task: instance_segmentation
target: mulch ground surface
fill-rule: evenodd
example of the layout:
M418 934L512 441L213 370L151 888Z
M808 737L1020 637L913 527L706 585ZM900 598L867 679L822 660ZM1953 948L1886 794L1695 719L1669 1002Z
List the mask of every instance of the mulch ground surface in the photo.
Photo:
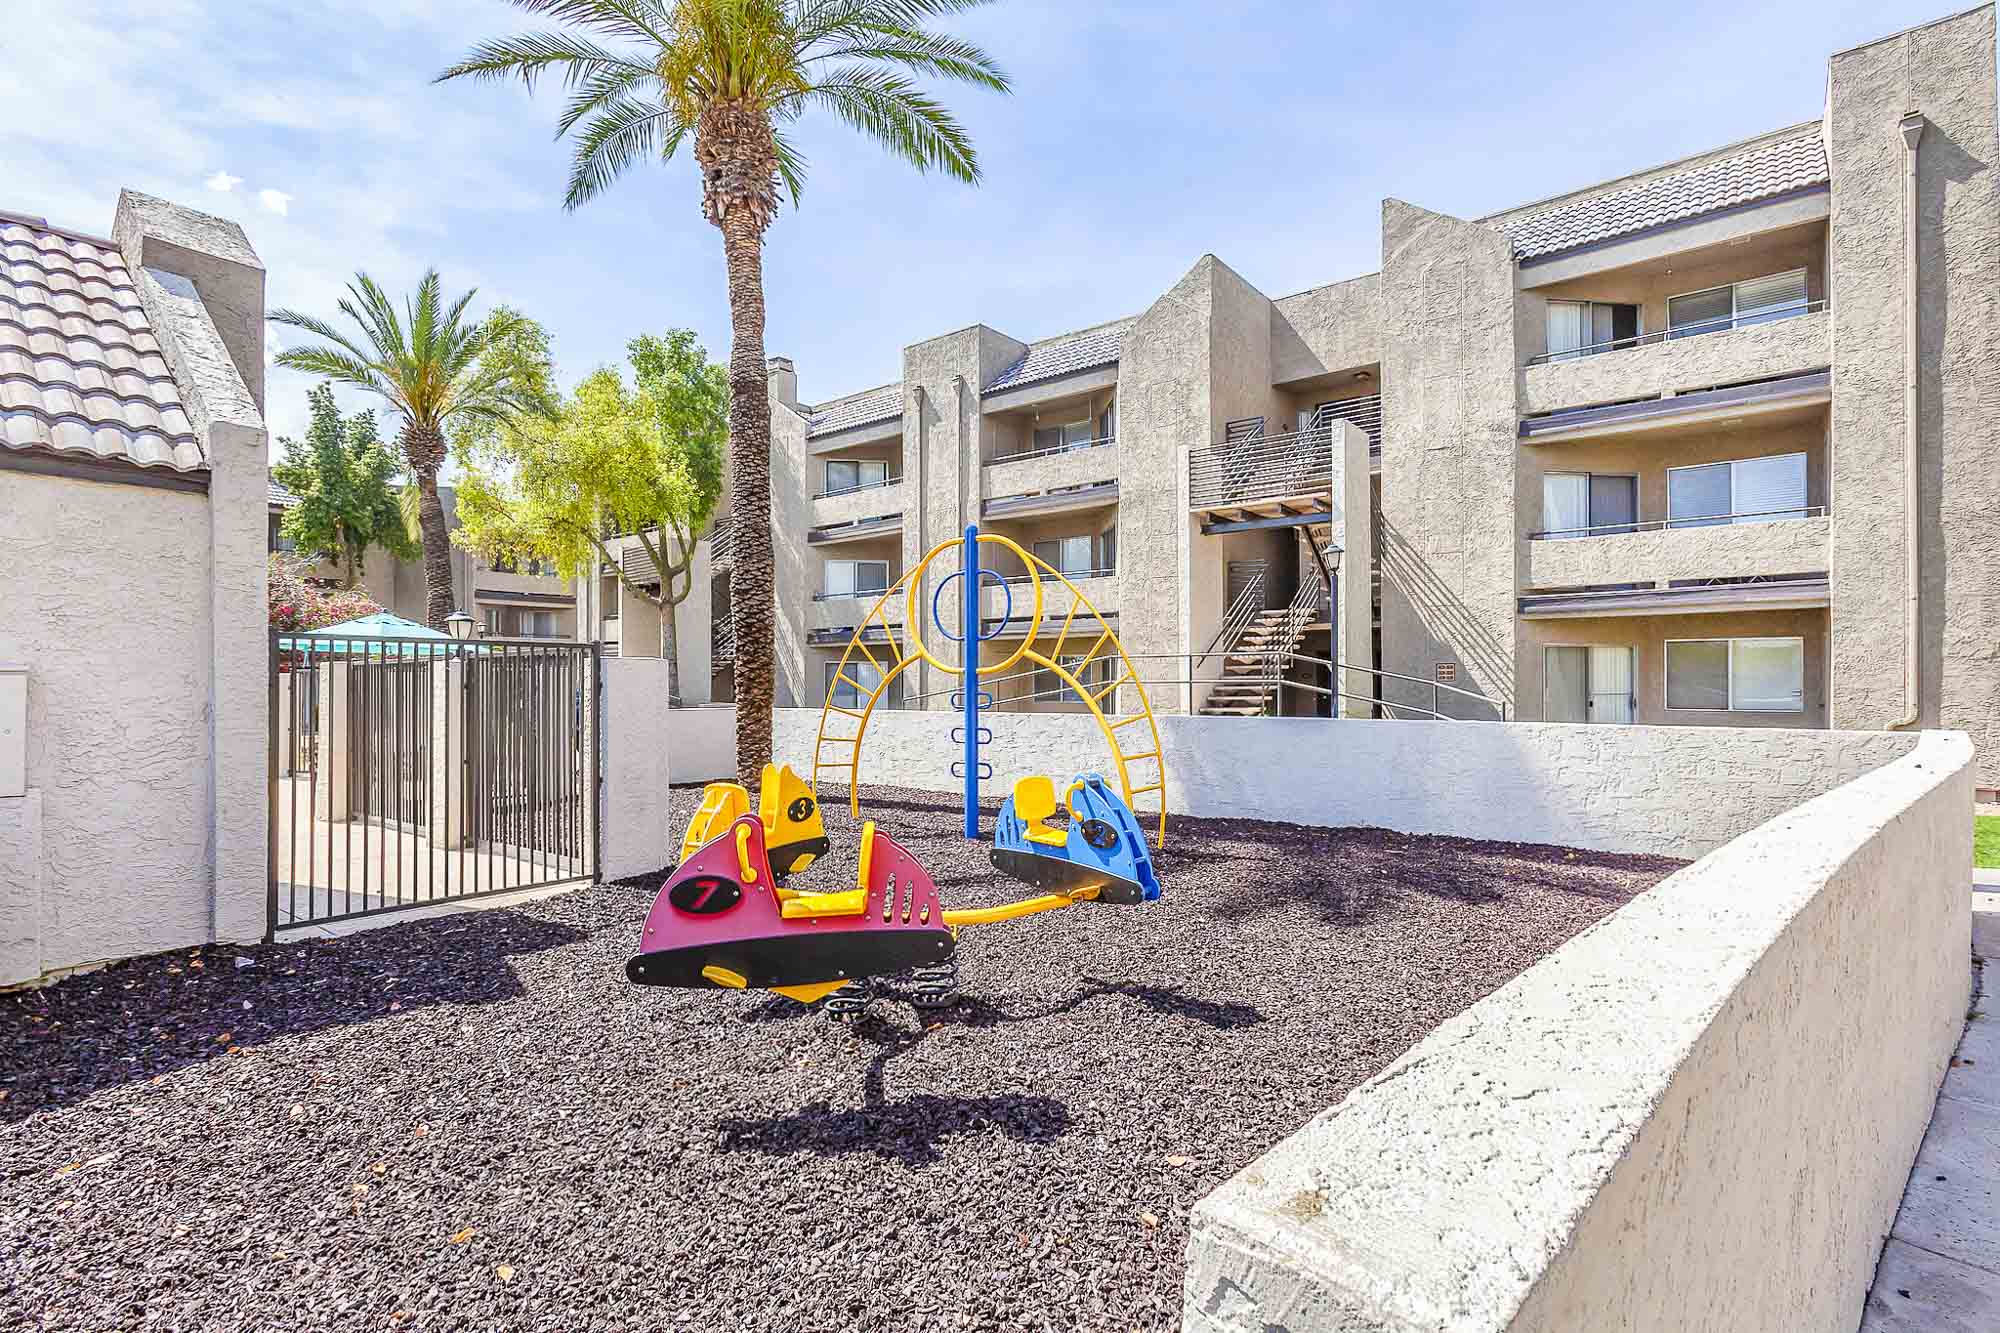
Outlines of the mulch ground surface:
M961 1001L934 1014L887 993L850 1026L777 997L633 988L622 974L655 886L604 886L524 906L394 926L338 940L181 952L128 962L0 1002L0 1325L49 1329L755 1329L760 1330L1177 1329L1189 1207L1224 1179L1459 1011L1675 868L1665 859L1240 821L1173 820L1162 864L1165 898L1146 907L1088 906L969 932L961 946ZM923 860L955 905L998 901L1030 891L998 878L943 797L882 789L867 810ZM855 839L844 809L828 816L836 852L799 883L832 887L851 875ZM678 829L699 795L681 790L674 801Z

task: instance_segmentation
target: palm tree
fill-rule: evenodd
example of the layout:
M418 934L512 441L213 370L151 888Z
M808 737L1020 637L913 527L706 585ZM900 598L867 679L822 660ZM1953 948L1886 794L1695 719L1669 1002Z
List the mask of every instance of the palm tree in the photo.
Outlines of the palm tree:
M798 202L805 163L784 130L811 109L827 111L924 172L936 170L967 184L980 179L976 154L961 125L911 77L940 77L1006 93L1010 81L977 44L925 29L926 21L983 5L987 0L509 0L530 14L571 26L483 43L438 78L520 79L531 90L540 75L556 73L570 96L558 120L559 135L574 135L574 154L564 206L572 210L607 188L625 169L643 158L671 159L688 142L701 173L703 214L722 234L732 324L729 419L735 549L732 589L736 634L737 757L740 777L751 782L771 756L775 611L770 524L770 413L764 343L763 238L785 193Z
M441 630L455 608L448 531L437 480L447 452L447 432L457 423L502 422L538 406L534 392L508 358L484 358L488 346L511 331L512 315L503 312L481 323L467 320L466 309L476 292L470 290L446 307L437 270L427 271L401 317L381 287L362 272L337 306L361 331L353 338L319 318L286 308L270 313L270 322L306 331L327 344L286 349L276 357L276 364L361 388L384 399L403 419L397 445L415 482L427 595L426 618L430 628Z

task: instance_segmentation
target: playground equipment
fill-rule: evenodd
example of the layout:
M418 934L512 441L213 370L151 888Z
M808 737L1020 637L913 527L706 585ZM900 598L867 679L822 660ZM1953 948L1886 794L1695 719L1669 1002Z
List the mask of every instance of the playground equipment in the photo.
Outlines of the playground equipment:
M1023 664L1051 673L1088 709L1109 748L1119 797L1128 811L1153 823L1155 846L1164 846L1166 774L1158 729L1137 670L1102 613L1067 576L1006 536L980 533L975 523L961 537L938 544L876 600L855 630L836 668L835 680L865 697L857 710L837 705L831 689L822 709L813 758L814 791L826 775L845 777L851 814L860 817L861 754L869 722L897 679L921 663L959 682L950 699L961 719L950 735L964 753L950 771L963 781L964 836L979 837L979 782L994 775L980 751L992 738L992 727L983 720L995 707L994 686ZM1026 572L1011 582L982 562L982 550L1011 552ZM1018 631L1021 642L992 663L980 663L981 645ZM957 645L956 664L946 663L927 643L921 628L928 621L939 636ZM934 563L955 552L960 566L943 577L925 600L926 575ZM958 585L957 631L948 623L939 603L952 585ZM1065 592L1068 604L1057 624L1047 596L1051 586ZM1002 614L990 621L982 611L989 587L996 590ZM1016 589L1024 587L1029 610L1024 619L1016 614ZM1137 711L1115 717L1118 704L1129 697ZM864 663L876 673L872 688L859 678ZM1107 682L1088 683L1102 663ZM889 619L891 607L904 611L900 626Z
M816 804L788 768L765 767L756 814L749 813L747 793L733 783L711 783L683 841L698 844L662 887L646 919L640 952L627 963L628 979L638 984L700 989L766 989L806 1003L840 992L850 1010L865 1002L870 979L915 969L918 1000L943 998L956 985L953 964L960 930L1092 902L1135 904L1158 899L1160 888L1139 822L1099 775L1078 776L1064 794L1071 821L1065 829L1048 824L1058 809L1051 780L1039 775L1021 779L1002 811L993 857L1002 871L1052 892L1010 903L961 910L945 907L934 880L910 852L870 821L864 822L853 888L811 893L784 886L784 879L824 855L828 843Z

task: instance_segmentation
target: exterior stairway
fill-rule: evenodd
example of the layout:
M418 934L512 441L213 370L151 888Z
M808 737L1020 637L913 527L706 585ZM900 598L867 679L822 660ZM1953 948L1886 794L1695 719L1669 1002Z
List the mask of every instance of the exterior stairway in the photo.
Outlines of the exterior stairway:
M1207 716L1258 716L1275 710L1280 684L1279 655L1297 650L1316 609L1317 600L1300 598L1290 607L1258 611L1249 621L1224 657L1221 675L1209 689L1198 713Z

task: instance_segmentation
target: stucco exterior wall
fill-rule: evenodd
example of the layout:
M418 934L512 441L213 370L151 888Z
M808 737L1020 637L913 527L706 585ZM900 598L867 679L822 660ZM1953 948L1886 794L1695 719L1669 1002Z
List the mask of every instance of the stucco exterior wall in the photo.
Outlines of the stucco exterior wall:
M1389 670L1429 680L1440 662L1456 668L1455 684L1481 692L1501 707L1512 704L1515 646L1517 445L1514 265L1509 241L1495 230L1389 199L1383 204L1383 412L1382 517L1380 539L1383 665ZM1420 703L1408 683L1388 682L1385 697Z
M1827 727L1827 613L1823 608L1662 616L1589 617L1524 620L1520 629L1522 645L1519 691L1520 718L1529 721L1546 717L1544 649L1555 645L1622 646L1633 648L1636 719L1640 724L1674 727L1817 728ZM1736 637L1798 637L1804 641L1804 710L1790 713L1667 709L1665 705L1665 645L1668 640L1731 638Z
M35 575L0 577L0 660L28 666L27 787L40 793L42 858L39 920L0 923L0 938L39 938L39 965L53 970L208 940L210 928L213 676L208 500L202 495L11 473L0 486L0 568ZM259 783L253 806L261 910L264 795ZM250 661L260 702L265 652L260 641ZM29 973L0 976L0 982L30 979ZM261 732L254 752L265 755Z
M1064 452L1029 459L1001 461L983 467L982 494L987 498L1045 492L1054 489L1120 479L1123 458L1119 445L1112 444L1089 449Z
M903 486L899 483L885 486L852 491L810 500L810 521L812 527L825 527L888 514L902 514L904 510Z
M671 782L671 719L681 711L668 708L667 673L664 659L606 658L602 662L604 732L598 754L603 778L599 840L600 878L609 881L653 871L677 861L678 844L668 826L668 788ZM733 735L729 749L733 766Z
M1527 587L1551 589L1621 583L1664 583L1670 580L1824 572L1828 566L1828 518L1820 517L1531 541L1528 548Z
M1197 1204L1191 1226L1183 1327L1191 1332L1413 1330L1841 1329L1854 1326L1963 1019L1968 994L1970 745L1961 733L1928 733L1907 753L1759 826L1648 891L1455 1019Z
M1270 339L1273 383L1284 384L1314 376L1374 365L1382 359L1383 316L1381 274L1369 274L1283 297L1273 302Z
M1829 314L1822 310L1765 323L1526 367L1520 373L1521 413L1527 415L1670 394L1820 369L1829 365ZM1523 359L1543 351L1546 341L1546 315L1541 291L1522 295L1523 327L1536 329L1533 342L1522 348Z
M1267 819L1316 826L1355 826L1696 857L1804 801L1909 751L1914 733L1285 718L1242 719L1158 715L1167 761L1167 807L1176 814ZM993 743L983 750L1002 794L1018 776L1112 770L1111 754L1092 718L1070 714L1004 714L992 719ZM912 712L878 712L870 721L861 756L861 782L951 792L963 786L950 772L963 751L950 740L950 722ZM775 715L775 754L798 767L812 754L818 711L788 708Z
M1996 333L2000 333L2000 205L1995 196L1994 13L1984 7L1837 55L1831 62L1827 137L1833 182L1830 296L1838 316L1833 327L1833 662L1835 726L1884 726L1904 713L1904 321L1903 115L1914 109L1927 121L1919 151L1918 205L1919 519L1923 574L1919 662L1921 724L1966 728L1982 753L1980 786L2000 786L2000 639L1993 630L2000 601L2000 469L1994 468Z

